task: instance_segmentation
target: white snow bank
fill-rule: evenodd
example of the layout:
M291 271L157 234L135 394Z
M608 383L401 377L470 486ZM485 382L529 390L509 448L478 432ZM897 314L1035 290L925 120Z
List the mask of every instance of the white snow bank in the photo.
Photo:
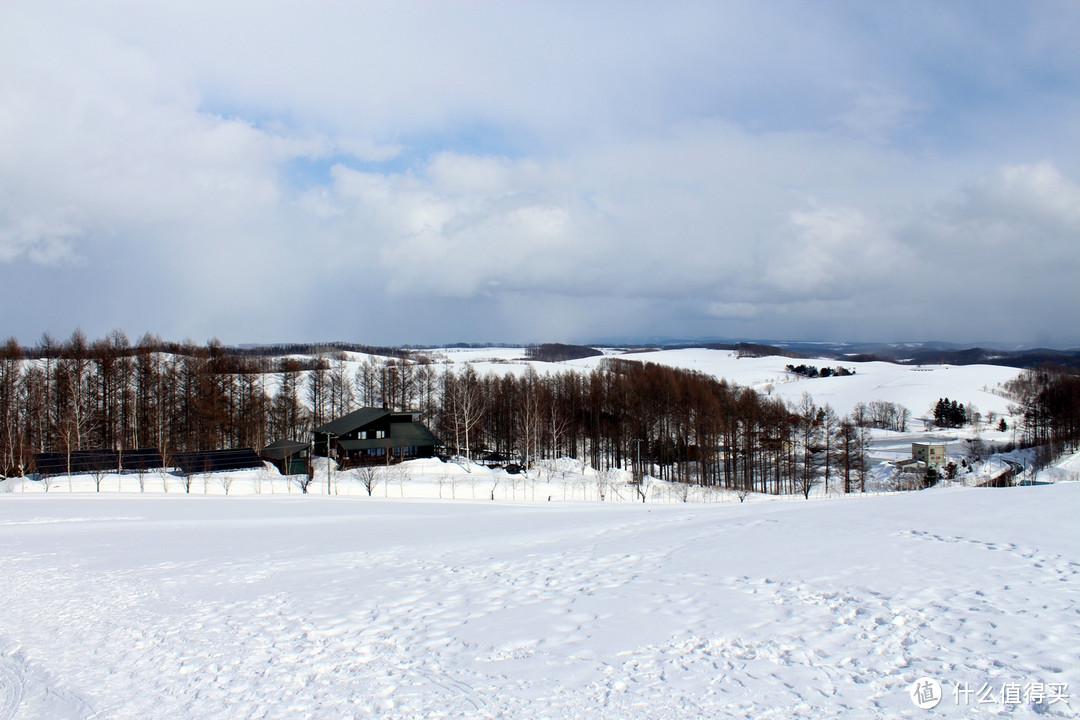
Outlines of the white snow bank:
M675 719L734 717L833 718L968 717L974 712L1015 717L1077 717L1076 704L1029 699L1007 706L1000 697L1006 686L1080 689L1080 535L1076 531L1080 483L996 490L962 488L860 499L685 505L386 501L277 495L235 499L209 496L17 494L0 496L0 567L6 607L0 619L0 705L8 718L517 718ZM916 710L907 691L923 675L938 680L946 694L937 710ZM954 701L953 687L997 692L990 704Z

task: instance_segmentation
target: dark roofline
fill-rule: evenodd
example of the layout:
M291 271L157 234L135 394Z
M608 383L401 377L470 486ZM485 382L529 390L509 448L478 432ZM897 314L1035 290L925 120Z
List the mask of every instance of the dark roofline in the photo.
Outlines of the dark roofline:
M259 453L261 457L279 460L283 460L309 448L309 444L291 440L279 440L267 446Z
M390 414L391 410L379 408L361 408L335 420L331 421L313 429L313 433L324 435L328 434L341 435L352 431Z

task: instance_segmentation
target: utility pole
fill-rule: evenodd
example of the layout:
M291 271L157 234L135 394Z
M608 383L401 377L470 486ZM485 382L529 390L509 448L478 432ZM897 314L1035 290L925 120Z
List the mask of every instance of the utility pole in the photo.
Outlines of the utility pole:
M326 433L327 441L327 494L328 496L332 493L331 474L331 438L334 433L328 432Z

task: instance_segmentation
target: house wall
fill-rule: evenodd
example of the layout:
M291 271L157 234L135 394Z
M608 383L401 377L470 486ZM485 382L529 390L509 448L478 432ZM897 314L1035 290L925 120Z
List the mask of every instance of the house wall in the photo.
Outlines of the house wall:
M925 463L929 466L932 465L936 466L944 463L946 455L946 446L942 444L918 443L912 443L912 458Z

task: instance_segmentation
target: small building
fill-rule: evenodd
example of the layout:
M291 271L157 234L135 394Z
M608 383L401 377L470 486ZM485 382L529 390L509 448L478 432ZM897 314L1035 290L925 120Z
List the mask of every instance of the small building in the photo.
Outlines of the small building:
M928 467L937 467L945 463L946 455L946 445L934 443L912 443L912 458L917 461L924 463Z
M315 455L334 457L342 466L384 463L399 460L434 456L439 440L419 419L419 413L407 411L400 412L377 408L361 408L338 419L322 425L312 431Z
M309 444L291 440L278 440L265 447L260 453L260 457L276 466L282 475L299 475L310 474L310 448Z

